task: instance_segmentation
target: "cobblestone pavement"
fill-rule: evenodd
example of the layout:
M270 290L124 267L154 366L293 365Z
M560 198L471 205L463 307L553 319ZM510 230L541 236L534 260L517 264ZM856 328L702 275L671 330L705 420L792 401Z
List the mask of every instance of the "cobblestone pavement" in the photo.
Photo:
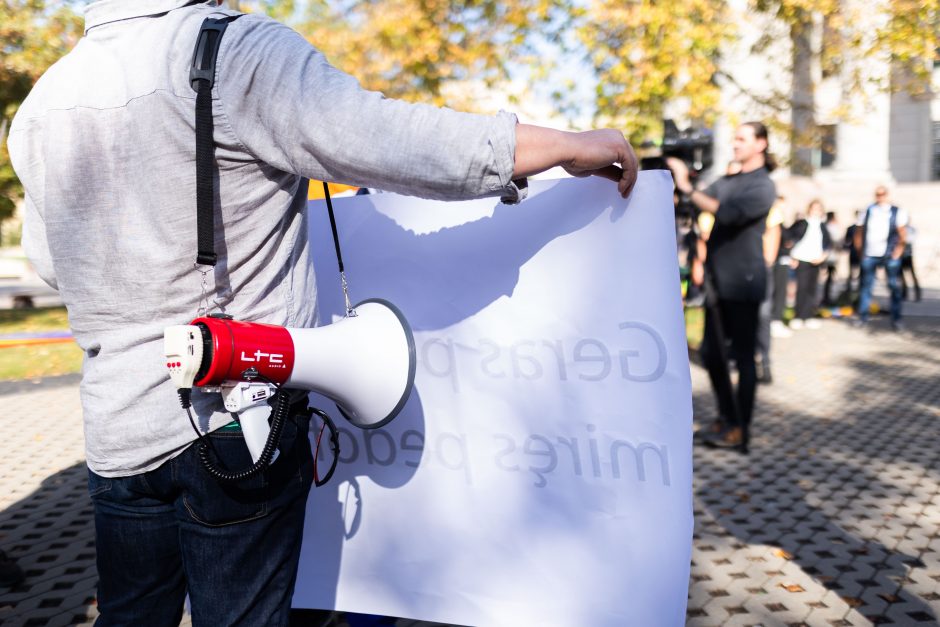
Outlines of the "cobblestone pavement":
M774 384L759 388L751 454L697 448L695 454L695 532L688 625L936 625L940 610L940 358L940 318L909 319L909 330L901 335L890 333L882 320L863 331L836 320L824 321L822 329L801 331L775 343ZM7 625L86 625L95 619L94 536L84 468L76 377L66 377L40 382L0 383L0 440L4 443L0 477L0 545L26 569L27 582L12 590L0 590L0 623ZM704 370L693 365L694 403L697 421L707 422L714 417L714 404Z
M910 319L907 333L893 334L885 321L874 322L870 330L858 330L839 320L824 321L822 329L800 331L773 344L775 382L758 390L750 455L697 447L694 456L695 528L688 625L936 625L940 610L940 348L940 318ZM706 423L715 418L715 405L704 370L693 366L694 409L697 420Z

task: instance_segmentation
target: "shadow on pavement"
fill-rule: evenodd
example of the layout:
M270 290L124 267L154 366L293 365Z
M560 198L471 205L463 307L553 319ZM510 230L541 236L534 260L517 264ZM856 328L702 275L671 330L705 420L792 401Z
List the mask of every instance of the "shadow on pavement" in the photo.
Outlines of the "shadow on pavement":
M78 625L90 622L97 613L93 610L97 582L92 505L88 496L86 467L82 462L47 477L38 489L0 512L0 545L25 571L25 581L13 589L0 589L0 623L15 625Z
M937 624L936 601L940 599L940 571L923 560L940 524L923 516L926 507L940 505L940 394L938 362L926 367L923 351L932 356L940 347L940 327L934 320L910 320L902 345L888 326L875 322L866 333L842 333L837 337L873 343L865 358L850 357L842 362L849 372L828 404L819 402L803 386L822 385L822 371L797 374L790 399L759 392L752 450L748 457L732 451L695 448L696 552L699 559L717 557L718 569L732 570L731 579L747 579L743 606L724 609L774 619L775 612L819 616L820 624L841 624L852 607L874 624ZM715 417L715 401L707 388L693 395L696 417ZM839 596L811 594L793 570L779 567L792 561L810 580ZM720 549L708 545L730 542L735 555L708 555ZM711 578L693 565L692 592L700 581ZM777 548L764 551L783 560L774 560L751 549L757 545ZM690 603L689 617L704 616L706 612ZM806 355L805 366L810 371L817 357Z

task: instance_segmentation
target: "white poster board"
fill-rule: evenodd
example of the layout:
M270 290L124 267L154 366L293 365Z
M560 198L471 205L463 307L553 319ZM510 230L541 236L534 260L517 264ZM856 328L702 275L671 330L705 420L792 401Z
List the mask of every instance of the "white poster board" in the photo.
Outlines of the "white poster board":
M402 415L381 430L364 432L344 422L333 406L323 405L343 426L341 462L330 484L312 490L294 604L478 626L637 626L682 625L685 618L692 536L691 387L678 275L670 176L664 172L643 172L629 201L619 197L614 184L597 178L533 182L529 199L516 207L493 199L447 204L382 193L334 201L352 300L385 297L401 309L414 329L417 359L416 389ZM325 203L310 203L311 248L318 273L321 324L344 312Z

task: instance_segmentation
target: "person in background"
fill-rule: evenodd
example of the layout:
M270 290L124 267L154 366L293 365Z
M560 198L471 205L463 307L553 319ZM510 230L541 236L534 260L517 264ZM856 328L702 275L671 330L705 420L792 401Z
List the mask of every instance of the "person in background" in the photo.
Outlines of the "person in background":
M759 311L759 321L757 341L758 355L758 379L760 383L768 384L772 382L770 351L772 334L774 293L774 275L775 265L779 252L783 229L783 213L779 202L775 202L771 208L765 223L765 229L762 240L763 255L766 267L767 289Z
M736 129L733 143L734 159L741 164L741 173L721 178L704 191L696 190L690 180L688 167L680 159L668 158L667 164L673 174L677 190L703 211L714 215L715 223L707 242L706 281L713 281L715 301L706 308L705 333L701 350L718 403L719 419L702 439L707 444L747 452L757 382L755 359L759 308L766 292L766 275L762 244L765 220L776 197L775 186L768 173L776 166L769 151L767 126L759 122L747 122ZM728 356L724 340L730 345L730 357L735 361L739 374L736 394L728 372Z
M790 323L790 329L797 330L805 327L812 329L819 328L820 323L816 316L819 275L821 265L825 262L832 247L829 231L824 222L825 213L822 203L818 199L812 201L809 205L806 218L798 221L791 227L791 236L794 242L791 252L792 262L796 269L797 286L794 318Z
M902 297L899 279L902 261L901 260L907 239L906 228L910 220L906 211L889 202L887 188L881 184L875 191L875 201L859 214L853 240L860 257L861 278L858 317L854 323L858 326L865 326L869 318L872 289L877 268L884 267L887 275L887 281L891 296L890 312L892 330L903 331L902 314Z
M849 265L847 278L845 288L843 293L847 301L852 303L854 307L857 303L857 299L858 283L860 283L860 262L859 253L855 245L855 233L859 227L853 222L846 230L844 237L842 241L843 250L848 252L848 259Z
M917 234L915 227L909 223L906 228L907 232L907 237L903 254L901 260L901 269L900 276L902 287L902 300L908 300L908 283L906 279L906 274L909 273L913 284L915 297L914 300L918 302L922 300L922 291L915 270L913 262L913 249Z
M773 287L770 316L771 317L770 328L771 336L775 338L785 338L790 337L792 333L783 321L783 316L787 303L787 299L790 277L790 252L793 243L790 234L790 229L781 221L781 234L775 263L773 267ZM774 205L782 220L786 214L785 198L779 194Z
M829 211L826 215L826 220L825 224L832 245L826 260L826 276L824 285L822 302L824 306L830 307L836 304L832 297L832 290L840 256L843 249L843 244L842 240L843 234L835 212Z
M707 245L708 239L715 222L715 215L702 210L698 215L694 230L698 235L695 245L694 254L691 258L690 265L690 285L696 285L699 292L703 292L705 277L705 263L707 255ZM731 181L733 177L741 172L741 164L734 160L727 163L725 176L714 183L716 191L724 182Z

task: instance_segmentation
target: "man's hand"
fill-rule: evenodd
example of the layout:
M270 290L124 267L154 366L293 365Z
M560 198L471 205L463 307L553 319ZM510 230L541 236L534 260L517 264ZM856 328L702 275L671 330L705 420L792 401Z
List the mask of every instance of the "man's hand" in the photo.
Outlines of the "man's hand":
M618 183L618 190L623 197L627 197L635 184L637 178L638 164L637 158L631 146L625 139L622 133L613 129L600 129L573 134L572 158L560 164L571 176L582 177L594 175L604 177Z
M682 160L675 157L667 157L665 160L667 167L671 170L677 190L682 193L687 195L691 194L694 189L690 181L690 176L688 167Z
M638 163L635 153L620 131L612 129L605 129L580 132L565 132L532 125L518 124L516 128L516 145L514 179L532 175L560 165L571 175L581 177L596 175L610 179L618 184L618 191L624 198L629 195L637 179Z

